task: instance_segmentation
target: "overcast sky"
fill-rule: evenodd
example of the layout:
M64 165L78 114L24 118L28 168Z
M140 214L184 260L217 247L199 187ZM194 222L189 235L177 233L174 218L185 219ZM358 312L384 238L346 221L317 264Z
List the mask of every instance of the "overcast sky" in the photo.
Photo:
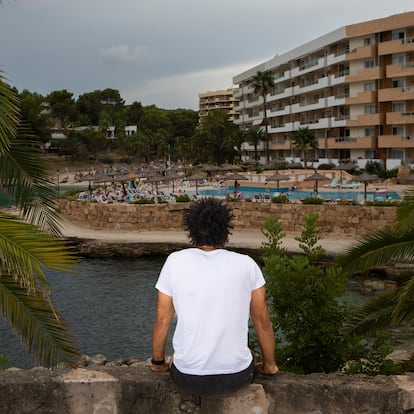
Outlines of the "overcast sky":
M250 68L322 35L346 25L414 10L414 2L410 0L173 0L0 0L0 67L9 83L21 91L25 89L45 95L52 91L65 89L73 93L75 98L84 93L107 88L117 89L128 104L137 101L145 105L154 104L161 108L179 108L198 109L198 94L232 87L232 77Z

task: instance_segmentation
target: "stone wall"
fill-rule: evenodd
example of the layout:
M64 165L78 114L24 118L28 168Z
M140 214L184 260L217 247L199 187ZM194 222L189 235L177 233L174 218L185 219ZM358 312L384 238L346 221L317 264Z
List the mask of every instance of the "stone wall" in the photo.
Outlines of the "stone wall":
M324 234L353 235L359 236L368 234L374 230L388 226L394 222L396 211L396 207L382 206L341 205L329 204L316 205L243 202L231 202L235 219L234 223L236 230L260 229L268 216L275 215L282 220L284 232L298 232L302 229L303 221L303 213L319 213L319 226ZM155 230L182 230L182 217L184 209L188 207L188 203L174 203L150 205L88 203L75 201L61 200L60 205L61 212L73 222L83 227L106 229L142 231Z
M9 370L0 372L0 414L133 414L137 413L152 414L305 414L313 413L324 414L400 414L414 411L414 375L368 377L359 375L321 374L301 375L281 373L274 377L259 377L255 383L235 393L208 397L190 395L180 391L172 382L168 373L152 373L143 361L132 367L111 367L107 366L69 370L51 370L43 369L21 370Z

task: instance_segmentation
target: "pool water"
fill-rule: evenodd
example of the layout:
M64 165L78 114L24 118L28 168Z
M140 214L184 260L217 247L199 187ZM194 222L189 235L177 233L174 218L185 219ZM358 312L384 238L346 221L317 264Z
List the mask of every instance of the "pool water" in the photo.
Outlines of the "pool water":
M344 191L324 191L318 193L318 197L330 200L354 200L356 201L365 196L363 191L354 192L356 191ZM270 188L270 194L272 197L277 193L288 195L289 200L302 199L312 196L316 196L314 192L310 190L306 191L300 190L291 191L287 188L274 189ZM235 189L233 185L227 188L209 189L199 189L199 193L203 195L212 196L225 197L228 193L233 194ZM367 191L367 199L377 200L375 201L385 200L389 198L396 200L400 199L399 193L391 191L376 193ZM255 193L263 195L265 192L265 188L247 187L240 187L239 190L245 198L253 198Z

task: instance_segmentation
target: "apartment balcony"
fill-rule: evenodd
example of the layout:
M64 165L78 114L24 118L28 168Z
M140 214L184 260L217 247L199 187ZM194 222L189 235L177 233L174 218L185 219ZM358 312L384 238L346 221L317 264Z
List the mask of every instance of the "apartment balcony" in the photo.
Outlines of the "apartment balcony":
M378 67L374 67L360 70L355 73L346 76L346 82L360 82L379 79L381 78L381 66L376 66Z
M291 148L291 141L289 140L277 139L279 140L271 140L269 143L269 149L272 150L290 150Z
M324 109L326 107L325 102L325 98L320 98L317 102L300 104L300 106L301 112L308 111L316 110L320 109Z
M387 65L386 68L386 77L389 78L393 78L410 76L414 76L414 64L405 64L401 65L397 64L393 64L391 65Z
M326 65L328 66L337 64L345 61L346 57L346 53L345 52L342 54L337 55L335 54L330 54L327 56L327 60Z
M414 51L414 43L411 38L406 41L400 39L384 42L378 44L378 56L385 55L404 53Z
M367 137L327 137L327 149L365 149L367 148L371 149L376 147L376 137L371 136ZM319 148L325 148L325 138L319 140Z
M234 98L236 99L240 99L242 97L243 93L242 94L242 89L238 88L239 89L235 89L233 93Z
M289 88L285 88L284 91L277 92L271 95L267 98L267 102L271 102L276 100L285 99L283 98L291 97L294 93L294 91L292 87L287 87Z
M406 100L414 100L414 88L385 88L387 89L382 89L378 90L378 101L381 102L399 101Z
M356 96L351 97L347 97L345 100L345 104L348 105L367 104L376 102L377 95L377 91L367 91L365 92L360 92L356 94Z
M414 148L414 135L403 136L395 135L381 135L383 136L378 136L378 148Z
M303 86L299 86L298 94L303 94L328 87L329 85L329 77L325 77L321 78L316 82L312 84Z
M287 122L280 126L274 127L268 127L268 132L271 133L283 133L296 131L297 129L301 127L300 122L296 121L294 122Z
M345 117L331 117L330 120L330 127L332 128L345 127L347 122L347 118Z
M272 109L270 111L271 117L287 115L291 113L290 109L290 105L287 105L282 108L278 108Z
M367 45L369 46L362 46L355 49L347 53L345 57L347 61L358 60L363 59L372 58L376 56L376 46L372 45Z
M346 97L341 97L329 96L327 99L327 107L331 107L345 105L346 99Z
M348 119L346 122L346 127L359 127L372 126L381 125L383 122L383 118L384 118L382 113L376 113L372 114L365 114L359 115L354 119Z
M386 124L391 125L397 125L414 124L414 112L387 112L386 115Z
M328 82L329 86L333 86L343 84L346 82L346 78L348 74L349 76L349 71L344 71L344 72L337 75L329 75L328 79L330 80Z

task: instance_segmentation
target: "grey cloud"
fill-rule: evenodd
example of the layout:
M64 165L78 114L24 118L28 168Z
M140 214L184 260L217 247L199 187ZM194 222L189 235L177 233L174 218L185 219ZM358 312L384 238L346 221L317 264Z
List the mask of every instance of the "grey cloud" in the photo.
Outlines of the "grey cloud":
M138 65L136 66L146 65L150 64L152 60L150 50L147 46L141 46L131 47L125 44L120 44L118 45L99 49L99 55L102 61L114 65Z

